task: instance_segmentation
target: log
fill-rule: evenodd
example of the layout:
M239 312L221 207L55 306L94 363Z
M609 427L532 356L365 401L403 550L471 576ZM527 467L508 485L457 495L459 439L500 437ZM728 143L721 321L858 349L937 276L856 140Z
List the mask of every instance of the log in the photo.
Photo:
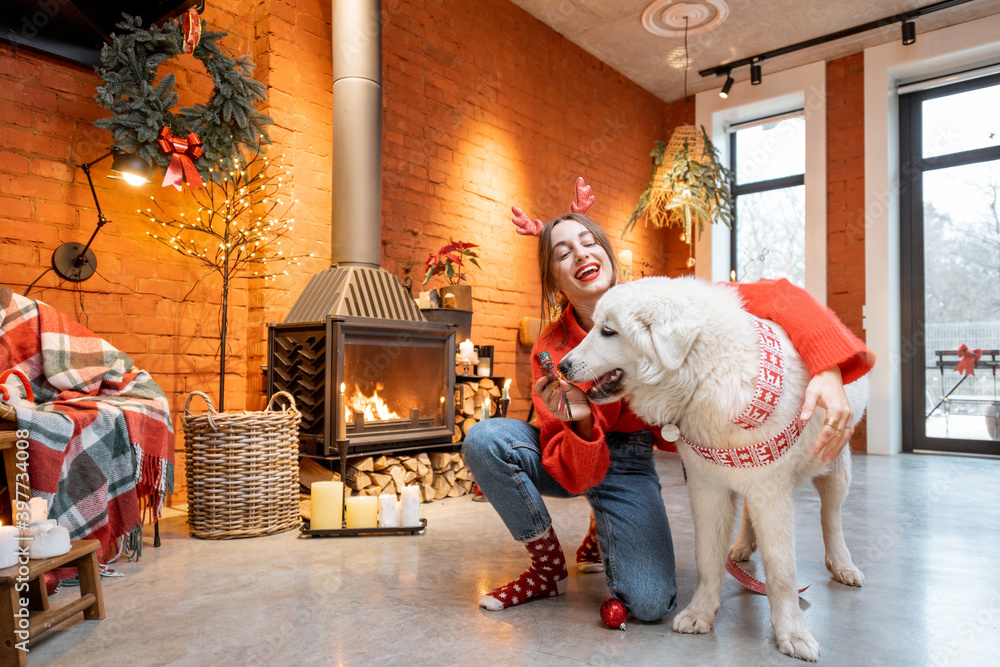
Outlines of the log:
M405 469L401 466L394 466L389 472L395 484L398 489L402 489L405 484L404 481Z
M421 484L428 485L432 485L434 481L435 475L432 469L428 468L426 473L420 476Z
M402 489L397 489L394 481L390 477L390 480L387 484L382 490L382 494L395 494L399 498Z
M463 437L463 433L460 425L456 424L452 438L452 444L457 443L462 441ZM460 415L457 416L460 417Z
M362 490L360 495L369 496L374 496L376 497L380 495L382 491L382 489L376 485L371 485Z
M422 477L428 473L431 469L427 465L418 459L418 466L417 473Z
M348 465L355 468L359 471L364 472L370 472L374 470L374 461L373 457L370 456L348 461Z
M455 481L455 471L449 469L444 472L443 476L449 485L454 485Z
M389 467L387 461L387 456L381 455L375 459L374 464L374 471L381 471Z
M407 470L404 474L403 480L404 484L408 485L412 482L418 478L418 473L410 470Z
M433 487L435 500L445 499L451 489L451 486L443 476L436 476Z
M346 470L345 485L354 490L360 490L365 488L371 484L371 479L367 474L349 466Z
M489 390L489 394L491 398L491 402L495 405L497 400L502 396L501 389L494 387Z
M460 497L466 493L460 486L454 485L448 493L446 497Z
M479 381L479 387L483 389L487 389L488 390L496 387L495 383L492 379L488 378L484 378Z
M471 473L468 468L463 466L455 471L455 478L458 480L471 480Z
M389 474L373 472L368 474L373 484L377 486L381 489L385 489L388 484L394 480Z
M471 493L474 485L474 482L471 480L458 480L457 485L464 489L465 493Z
M311 499L307 498L300 498L299 502L300 512L300 516L304 519L311 520Z
M463 421L461 425L463 436L467 435L468 431L474 424L479 423L477 419L470 417Z
M423 502L429 502L435 499L435 492L433 484L421 484L421 493Z
M317 481L335 481L339 478L339 474L327 469L314 459L306 458L301 458L299 461L299 481L302 486L311 489L312 484Z
M428 454L424 452L420 452L415 458L420 462L428 466L431 464L430 459Z
M400 461L404 468L410 471L417 471L419 467L419 463L416 459L409 457L401 457Z
M443 452L431 452L430 457L431 467L436 471L442 470L451 460L451 454Z

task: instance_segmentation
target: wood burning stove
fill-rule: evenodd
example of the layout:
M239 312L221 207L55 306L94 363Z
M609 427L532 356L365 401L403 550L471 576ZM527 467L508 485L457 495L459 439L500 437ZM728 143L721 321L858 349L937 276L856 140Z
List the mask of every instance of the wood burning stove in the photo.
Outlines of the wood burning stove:
M422 448L452 443L454 431L454 329L451 325L428 322L397 278L379 266L381 254L381 13L379 0L333 2L333 44L357 44L356 48L337 50L333 63L333 168L331 238L331 267L312 276L282 324L270 324L268 350L268 396L282 389L294 395L302 417L300 432L302 452L314 456L340 456L342 465L347 454ZM346 385L341 407L340 384ZM367 35L358 43L357 34Z
M328 316L325 322L271 324L269 331L268 352L268 394L286 390L294 395L303 418L300 427L300 452L323 457L338 456L336 439L347 439L349 454L416 449L451 442L454 431L454 327L437 323Z

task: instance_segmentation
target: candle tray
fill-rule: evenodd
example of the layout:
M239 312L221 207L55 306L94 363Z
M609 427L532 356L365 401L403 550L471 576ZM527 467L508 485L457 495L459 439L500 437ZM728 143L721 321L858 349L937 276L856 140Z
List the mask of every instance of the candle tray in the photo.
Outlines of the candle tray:
M300 537L349 537L367 535L383 535L416 534L422 532L426 529L427 519L421 517L419 525L403 527L346 528L338 529L310 529L309 522L305 520L300 530Z

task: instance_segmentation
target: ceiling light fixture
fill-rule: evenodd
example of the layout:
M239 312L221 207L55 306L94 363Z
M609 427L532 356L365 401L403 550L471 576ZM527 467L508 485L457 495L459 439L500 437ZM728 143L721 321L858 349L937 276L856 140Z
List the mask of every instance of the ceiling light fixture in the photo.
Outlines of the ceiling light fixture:
M727 78L725 83L720 91L719 96L724 99L728 97L731 89L734 83L734 80L731 75L727 73Z
M750 70L750 80L752 85L760 85L762 81L762 73L761 66L755 63L751 65Z
M760 65L761 61L859 34L867 31L884 28L896 23L902 23L902 44L913 44L916 39L914 19L935 12L947 9L970 2L972 0L942 0L941 1L863 24L780 48L765 52L699 71L700 76L731 76L732 70L745 66L751 66L751 81L756 85L760 79ZM757 76L753 77L756 70Z

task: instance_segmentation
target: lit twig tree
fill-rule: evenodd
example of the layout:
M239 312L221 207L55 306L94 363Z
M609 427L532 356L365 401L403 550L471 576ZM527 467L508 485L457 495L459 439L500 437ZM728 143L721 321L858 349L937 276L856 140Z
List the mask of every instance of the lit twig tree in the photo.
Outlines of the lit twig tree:
M220 323L220 365L219 410L224 411L229 282L238 278L262 278L274 280L279 275L287 275L289 265L299 265L303 255L290 255L281 243L293 230L294 218L284 219L296 202L281 193L290 183L290 176L286 167L280 164L281 158L271 160L258 152L242 166L240 158L234 158L234 168L228 171L219 164L210 169L203 188L192 189L192 195L197 205L197 214L191 217L182 212L176 216L166 211L158 201L152 197L156 210L151 207L139 212L160 228L157 233L146 232L155 240L210 267L207 273L199 279L184 298L188 297L201 280L215 273L222 278L222 299Z

